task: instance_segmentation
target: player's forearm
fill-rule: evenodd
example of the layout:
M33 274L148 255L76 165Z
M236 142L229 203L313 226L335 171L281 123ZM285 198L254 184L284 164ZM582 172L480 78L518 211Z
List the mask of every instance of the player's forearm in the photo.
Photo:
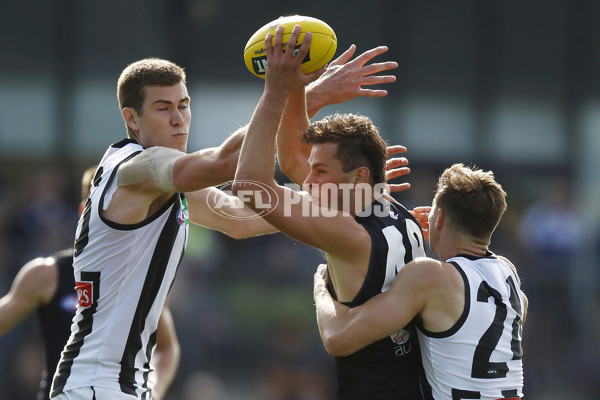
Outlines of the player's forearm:
M5 296L4 298L0 299L0 336L1 336L16 325L28 314L28 310L21 310L21 308L13 306L9 296Z
M309 120L306 109L306 99L304 86L292 93L288 99L277 135L277 151L279 164L282 172L296 183L301 185L308 174L308 165L307 161L311 150L311 146L302 142L300 138L301 133L309 127Z
M153 399L164 399L165 395L173 380L177 371L180 357L180 349L178 345L165 350L155 352L155 357L157 361L155 366L156 370L156 382L153 391Z
M326 287L325 279L319 272L315 276L313 293L314 297L316 313L316 317L320 335L325 349L332 355L336 355L335 345L338 341L337 337L339 333L338 322L336 319L337 315L334 301Z
M224 141L219 148L219 156L232 162L237 165L237 161L242 144L247 131L247 126L244 126L235 131L229 138Z
M243 143L232 189L235 194L240 190L248 189L244 182L249 181L267 183L272 183L274 179L274 146L275 138L287 98L287 96L278 92L265 91L259 102L249 125L247 133ZM255 197L251 196L247 205L253 208Z
M306 100L307 114L309 118L314 117L321 109L327 105L320 94L314 88L316 87L313 81L306 89Z

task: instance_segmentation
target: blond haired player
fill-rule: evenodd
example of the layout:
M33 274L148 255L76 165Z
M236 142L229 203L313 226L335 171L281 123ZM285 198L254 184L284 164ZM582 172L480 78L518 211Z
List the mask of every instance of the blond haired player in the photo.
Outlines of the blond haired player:
M523 396L522 327L526 317L527 299L522 291L516 269L506 258L493 254L489 249L492 234L506 209L505 193L491 172L455 164L441 174L429 218L429 243L442 261L422 257L405 265L399 272L389 290L354 308L349 308L332 299L326 287L326 267L322 264L315 275L314 292L318 324L325 347L333 355L344 355L353 353L375 341L387 336L416 319L423 363L435 400L475 399L518 399Z

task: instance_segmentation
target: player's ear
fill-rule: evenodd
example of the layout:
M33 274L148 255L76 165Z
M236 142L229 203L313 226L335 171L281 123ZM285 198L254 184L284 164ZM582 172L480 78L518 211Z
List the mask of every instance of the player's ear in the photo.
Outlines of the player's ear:
M124 107L121 111L124 120L127 126L132 130L137 132L138 128L138 114L136 110L134 108L130 107Z
M437 216L435 220L435 226L436 230L440 230L445 223L446 221L445 213L444 212L442 209L438 209Z
M360 166L362 167L357 168L355 176L354 183L369 183L370 174L370 170L365 166Z

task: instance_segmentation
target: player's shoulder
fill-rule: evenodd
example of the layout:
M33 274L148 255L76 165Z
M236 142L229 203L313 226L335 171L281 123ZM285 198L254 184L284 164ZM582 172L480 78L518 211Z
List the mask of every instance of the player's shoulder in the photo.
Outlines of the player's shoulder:
M415 275L415 279L425 282L430 286L445 286L450 282L457 282L463 279L460 274L452 264L428 257L417 257L403 268Z
M53 256L48 257L40 257L33 259L27 263L25 265L22 270L25 274L47 277L51 275L56 272L57 268L57 259Z
M40 297L47 300L51 299L55 291L58 284L59 276L58 266L55 257L51 256L52 257L39 257L32 260L25 264L19 273L18 279L20 286L24 287L28 291L35 293Z
M406 270L406 273L415 275L416 278L420 279L433 280L437 280L440 275L445 269L445 265L438 260L428 257L417 257L403 267L402 271Z
M507 265L515 276L517 280L517 282L519 286L521 285L521 281L515 265L507 258L503 256L497 255L496 256L496 257Z

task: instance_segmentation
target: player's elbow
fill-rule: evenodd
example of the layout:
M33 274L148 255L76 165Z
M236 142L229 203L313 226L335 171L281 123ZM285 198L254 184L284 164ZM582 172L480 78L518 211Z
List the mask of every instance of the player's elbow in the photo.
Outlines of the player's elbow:
M212 169L214 173L218 177L217 181L220 183L230 181L235 176L237 164L237 160L235 160L228 158L219 158L214 164Z
M321 334L322 340L324 347L328 354L332 356L338 357L347 356L351 354L355 351L352 347L350 342L347 339L347 335L342 333L329 330L330 331L323 331Z
M287 157L285 158L278 158L278 163L280 171L285 175L289 177L294 174L296 163L291 158Z
M300 160L296 158L291 157L287 157L283 159L278 159L279 169L281 172L295 183L302 186L304 175L306 171L307 164L306 159Z
M232 194L242 201L245 206L252 208L254 204L253 205L254 196L249 195L249 190L251 189L249 183L252 180L244 176L240 176L236 175L235 179L232 184L231 188Z

